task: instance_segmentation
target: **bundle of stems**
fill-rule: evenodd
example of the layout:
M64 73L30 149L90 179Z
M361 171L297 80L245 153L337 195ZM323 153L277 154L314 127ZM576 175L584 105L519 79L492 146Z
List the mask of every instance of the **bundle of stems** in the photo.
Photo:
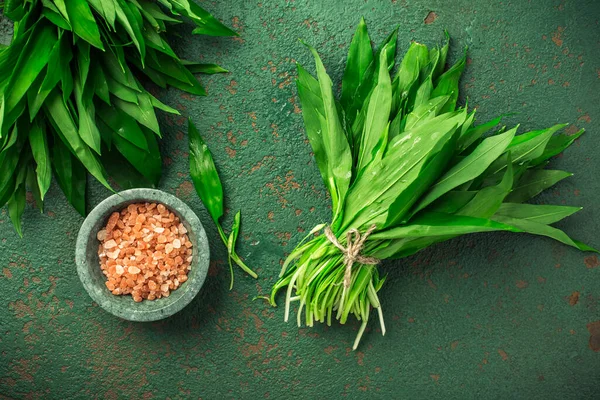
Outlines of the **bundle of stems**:
M584 130L573 135L555 134L567 125L558 125L517 135L517 127L496 129L501 118L482 124L474 124L476 111L457 106L460 76L465 67L466 53L451 68L445 69L450 39L441 47L429 48L413 41L394 74L397 29L373 52L364 19L359 25L350 46L339 99L334 98L332 83L316 50L308 45L316 61L316 79L299 64L297 84L306 131L324 182L331 196L333 215L332 223L318 225L291 253L284 263L279 279L272 289L270 300L275 306L277 292L286 288L285 321L289 318L291 303L298 302L297 321L312 327L315 321L331 323L333 317L343 324L353 315L362 322L353 347L357 347L365 329L372 309L377 309L382 333L386 330L378 293L386 279L379 274L378 261L406 257L437 243L465 234L495 231L522 232L549 237L584 251L596 251L551 225L579 210L579 207L527 204L530 199L571 174L563 171L545 169L549 159L566 149ZM322 230L325 234L313 235Z

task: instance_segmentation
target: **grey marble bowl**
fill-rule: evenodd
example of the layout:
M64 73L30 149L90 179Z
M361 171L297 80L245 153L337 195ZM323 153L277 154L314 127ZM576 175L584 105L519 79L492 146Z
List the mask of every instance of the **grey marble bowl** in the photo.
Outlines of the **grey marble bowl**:
M209 265L209 248L206 233L200 221L193 211L179 199L167 193L154 189L131 189L111 196L103 201L91 211L85 220L79 232L76 245L76 264L79 277L89 295L97 304L110 313L118 317L132 321L156 321L170 316L181 310L192 301L202 287L206 277ZM97 232L105 226L108 218L113 212L122 210L130 204L138 202L162 203L178 216L188 231L188 235L193 245L193 258L187 281L183 283L179 288L171 292L170 296L150 301L146 300L136 303L130 295L117 296L112 294L105 285L106 279L101 270L99 262Z

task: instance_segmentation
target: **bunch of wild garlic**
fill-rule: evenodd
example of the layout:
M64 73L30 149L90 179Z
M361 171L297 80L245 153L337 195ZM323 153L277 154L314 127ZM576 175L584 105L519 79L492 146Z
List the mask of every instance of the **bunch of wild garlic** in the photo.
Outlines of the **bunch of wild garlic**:
M384 283L377 265L379 260L406 257L436 243L469 233L496 231L524 232L549 237L585 251L595 251L550 225L580 210L576 207L522 204L570 174L566 172L544 169L548 160L568 147L583 131L571 136L553 134L566 126L560 125L516 135L517 127L506 130L502 128L487 135L500 122L499 118L481 125L474 125L475 111L457 107L460 76L465 66L465 56L445 71L448 42L441 48L429 48L413 41L394 75L390 75L395 61L397 31L393 32L374 53L365 24L362 20L351 43L339 100L334 97L331 81L315 49L310 48L316 60L317 80L299 65L297 85L307 134L323 179L332 199L333 218L330 224L316 226L309 236L325 228L325 233L298 245L285 262L279 279L272 289L271 302L274 306L277 292L286 288L285 321L289 316L291 302L299 302L298 324L302 324L302 310L307 325L312 326L315 321L331 323L332 316L344 324L351 313L362 323L354 344L356 348L366 327L371 309L377 309L383 334L386 330L377 293Z

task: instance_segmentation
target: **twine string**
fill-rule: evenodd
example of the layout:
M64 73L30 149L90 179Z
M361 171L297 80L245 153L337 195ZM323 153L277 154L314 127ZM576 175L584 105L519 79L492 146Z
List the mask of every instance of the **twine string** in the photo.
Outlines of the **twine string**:
M326 238L336 247L341 251L344 256L345 271L344 278L344 287L349 288L351 280L352 265L356 262L367 265L375 265L379 264L380 260L373 257L362 256L361 252L367 239L377 226L373 225L361 235L357 229L350 229L346 235L347 243L346 248L341 244L329 226L326 227L324 231Z

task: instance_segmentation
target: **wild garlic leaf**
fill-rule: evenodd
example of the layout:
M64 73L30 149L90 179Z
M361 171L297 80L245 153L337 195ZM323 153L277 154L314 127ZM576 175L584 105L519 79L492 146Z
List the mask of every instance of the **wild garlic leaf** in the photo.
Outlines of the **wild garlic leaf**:
M87 145L83 142L79 135L78 130L63 100L56 90L51 92L44 106L46 115L60 138L68 144L70 149L73 153L83 164L94 177L108 189L112 190L103 167Z
M379 141L388 123L389 115L391 110L392 98L392 87L389 73L387 67L385 50L380 54L379 69L379 76L378 81L369 100L363 131L360 142L360 147L357 170L362 170L373 159L373 150L375 146Z
M572 173L558 170L541 170L533 169L525 172L506 199L507 202L515 203L519 203L527 201L542 192L542 191L551 187L560 181L573 175Z
M221 182L219 177L211 154L208 148L194 124L190 120L188 124L190 172L194 185L199 196L212 218L214 222L218 224L219 219L223 216L223 191Z
M74 33L93 46L101 50L105 50L100 37L99 29L89 6L87 0L68 0L64 2L66 12L68 16L68 20L72 27Z
M470 154L447 171L431 188L416 207L416 211L422 209L445 193L472 179L476 178L486 170L505 150L515 135L516 127L503 134L494 136L486 139Z
M45 130L45 125L40 124L39 120L35 119L32 123L28 137L36 167L35 173L41 199L43 200L50 186L51 180L51 165L50 154L47 139L47 134Z
M500 215L513 218L529 220L544 224L553 224L581 210L581 207L562 206L550 205L527 204L513 203L503 203L496 212L495 215Z
M533 220L514 218L502 215L495 215L492 219L498 222L503 223L518 229L523 232L541 236L545 236L583 251L589 251L590 247L586 245L583 245L573 240L561 230Z
M368 74L368 68L374 61L374 57L370 39L368 33L364 18L361 18L351 42L349 50L345 69L342 81L342 88L340 102L346 110L349 104L354 100L353 98L358 88Z

